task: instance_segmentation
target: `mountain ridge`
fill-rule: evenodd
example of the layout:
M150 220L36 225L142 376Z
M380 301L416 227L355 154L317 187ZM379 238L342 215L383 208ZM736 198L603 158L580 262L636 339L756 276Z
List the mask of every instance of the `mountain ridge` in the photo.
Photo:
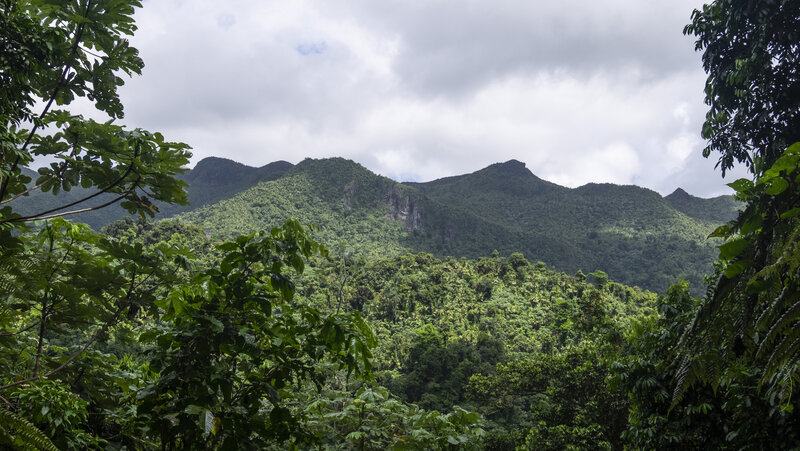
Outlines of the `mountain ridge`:
M426 182L402 183L374 173L362 165L343 158L305 159L295 165L281 160L256 168L217 157L204 159L180 177L189 184L187 191L191 206L160 205L156 220L174 216L205 228L208 232L227 237L280 224L289 216L316 226L316 237L330 246L344 246L363 256L393 256L407 252L429 252L438 256L477 257L490 255L494 250L506 255L519 251L532 261L539 260L565 272L602 270L623 283L661 291L681 276L699 287L716 254L715 242L705 239L716 226L735 217L737 204L730 195L703 199L678 189L667 197L644 187L593 182L576 188L563 187L535 176L521 161L513 160L494 164L468 174L446 177ZM124 215L120 208L92 212L95 216L77 216L76 220L89 222L95 229ZM39 193L26 199L34 203L58 199Z
M340 158L327 159L305 159L290 169L284 176L243 191L231 198L179 216L184 220L196 223L213 232L228 235L247 228L269 228L289 216L295 216L317 225L319 239L328 243L347 242L357 253L394 255L398 252L430 252L439 256L472 257L487 256L495 249L504 254L522 252L530 259L544 261L563 271L602 269L617 280L654 289L663 289L679 277L687 278L699 286L716 252L714 244L704 239L716 225L715 218L703 213L703 204L712 201L693 197L689 203L664 197L652 190L631 185L589 184L576 188L566 188L538 178L521 162L513 160L488 166L472 173L438 179L429 182L401 183L376 174L356 162ZM687 258L685 262L667 261L668 275L656 269L675 252ZM223 224L236 216L251 218L234 227ZM728 207L726 221L735 216L734 204L724 201L720 207Z

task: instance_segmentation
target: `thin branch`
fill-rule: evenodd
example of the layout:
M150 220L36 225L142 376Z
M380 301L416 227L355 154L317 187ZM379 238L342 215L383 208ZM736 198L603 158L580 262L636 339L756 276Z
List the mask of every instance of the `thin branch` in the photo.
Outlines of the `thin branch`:
M129 193L125 193L110 201L94 207L90 207L66 212L43 216L32 216L16 218L11 218L5 221L0 221L0 223L5 222L17 222L41 220L81 213L98 210L106 207L124 198Z
M111 189L120 184L133 170L133 161L132 161L123 175L118 178L109 186L93 194L73 202L45 211L36 214L23 217L11 218L1 221L0 224L7 222L20 222L43 219L77 213L81 212L86 210L79 210L47 216L50 213L77 205L107 192ZM134 183L134 190L140 179L140 176ZM103 205L106 206L116 201L116 200ZM134 156L134 160L138 155L138 150ZM124 193L120 198L126 195Z
M48 298L47 293L44 297L42 304L42 315L41 319L39 323L39 331L38 335L36 355L33 372L34 378L38 373L39 369L41 360L41 355L43 347L44 341L44 336L46 329L46 323L48 315L47 302Z
M89 54L97 58L102 60L103 59L108 58L108 55L101 55L92 51L90 51L87 47L83 46L78 47L84 52Z
M43 182L32 187L28 188L22 192L5 200L0 200L0 205L8 203L13 201L19 198L29 194L35 190L40 188L50 181L61 176L67 167L67 161L62 161L58 170L54 174L49 177ZM75 157L80 149L76 139L76 142L71 153L68 157Z
M62 266L68 257L72 252L72 247L75 242L75 237L72 237L68 245L59 262L53 266L53 270L47 278L48 291L45 292L42 303L41 316L38 339L36 356L33 374L37 375L39 370L46 328L46 323L48 318L55 308L60 302L56 297L48 307L47 302L50 297L50 292L49 288L55 275ZM49 238L50 242L48 254L52 256L55 245L55 240L49 223L47 229L49 233Z
M11 336L18 335L31 329L35 327L39 324L39 321L37 321L26 327L15 332L0 332L0 336Z
M0 205L11 202L19 198L29 194L33 191L38 189L42 187L46 183L55 178L57 178L55 174L50 177L44 182L40 184L33 186L18 194L5 200L0 201Z
M8 388L48 377L57 372L63 369L82 354L104 333L114 324L117 322L121 314L130 304L130 298L134 290L136 275L134 271L131 279L131 283L125 297L128 302L121 302L120 306L116 311L111 319L104 324L100 329L95 332L92 336L78 351L74 353L60 365L44 374L40 375L35 375L29 378L7 384L0 387L0 391L4 390Z

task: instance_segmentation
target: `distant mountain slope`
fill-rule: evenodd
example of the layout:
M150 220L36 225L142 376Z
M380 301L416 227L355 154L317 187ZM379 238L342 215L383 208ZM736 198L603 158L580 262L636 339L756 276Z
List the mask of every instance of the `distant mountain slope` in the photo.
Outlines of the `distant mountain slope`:
M589 184L576 189L565 188L540 179L517 161L495 164L474 173L427 182L402 184L376 175L353 161L335 158L323 160L304 160L273 181L263 182L232 197L183 214L181 219L199 224L211 232L229 236L246 231L274 226L291 216L318 227L317 236L333 248L342 242L354 253L388 256L407 251L428 251L440 256L446 255L472 257L490 255L494 249L506 255L519 250L530 260L541 260L567 272L603 270L616 280L661 291L679 277L690 280L698 290L717 249L705 238L715 226L735 216L735 203L729 199L683 199L673 195L663 199L659 194L644 188L606 184Z
M333 249L340 243L346 243L348 247L366 255L376 252L392 255L409 250L399 243L404 231L404 223L399 216L392 216L387 205L393 192L403 188L388 178L377 176L358 164L338 158L324 160L304 160L292 168L281 178L273 181L260 183L225 200L179 215L180 219L197 224L213 233L228 237L259 229L270 228L280 224L290 216L317 227L316 236Z
M707 199L696 197L689 194L679 187L672 193L664 198L667 203L677 210L693 218L716 223L724 223L731 219L731 211L738 209L740 204L731 196L723 196Z
M178 177L188 183L187 194L189 205L174 205L156 202L159 212L155 218L160 219L168 217L228 198L263 181L274 180L284 175L294 165L284 161L277 161L258 168L251 167L223 158L209 157L198 162L196 166ZM96 192L94 189L86 189L75 187L67 192L62 191L56 196L38 191L32 192L30 196L22 197L14 201L13 207L22 214L27 215L40 213L81 199ZM88 224L97 231L103 226L128 214L116 204L100 210L70 215L70 219ZM101 205L111 200L113 196L103 194L75 208L83 208ZM25 174L32 178L34 183L38 177L38 173L25 169Z
M680 189L665 197L645 188L607 184L589 184L572 190L535 177L520 161L497 163L473 173L422 183L398 183L373 173L357 163L339 158L319 160L307 159L296 165L279 161L256 169L223 158L206 158L181 177L186 183L190 206L161 205L157 219L176 215L213 233L229 236L278 225L290 216L317 227L316 236L331 247L345 246L349 251L363 255L393 256L405 252L430 252L440 256L486 257L496 250L504 255L522 251L530 261L540 260L566 272L603 270L620 282L661 291L679 277L690 280L697 291L716 254L715 243L705 238L717 225L733 218L738 204L729 195L706 200L694 197ZM40 193L14 201L20 213L37 213L91 194L86 190L76 188L57 197ZM126 214L117 206L72 217L97 228ZM90 204L97 205L106 200L102 195Z
M274 180L281 177L294 166L290 163L285 161L277 161L258 168L250 167L228 159L213 157L209 157L198 162L196 166L179 177L188 183L187 194L189 205L185 206L165 204L158 204L160 212L158 217L162 218L188 211L228 198L263 181Z
M539 179L518 162L512 161L496 164L474 173L415 185L430 198L467 211L506 228L510 237L517 237L517 250L523 251L529 259L541 259L565 271L602 269L618 280L654 289L663 289L678 277L689 279L696 288L701 285L703 274L710 270L710 263L716 254L714 243L705 239L715 226L734 217L736 204L730 197L707 199L694 198L682 204L691 215L673 207L669 201L653 191L635 186L621 186L609 184L590 184L574 189L564 188ZM701 214L703 203L712 203L717 209Z
M17 212L24 216L31 215L37 215L83 199L95 193L95 189L86 189L79 187L73 187L68 191L61 191L55 197L51 192L43 193L39 190L34 190L29 195L18 198L9 204ZM116 204L102 209L66 216L67 219L88 224L97 230L102 226L125 215L125 211ZM114 199L114 195L102 194L71 208L59 210L57 212L79 209L102 205ZM31 184L35 184L40 174L24 168L22 173L32 178Z

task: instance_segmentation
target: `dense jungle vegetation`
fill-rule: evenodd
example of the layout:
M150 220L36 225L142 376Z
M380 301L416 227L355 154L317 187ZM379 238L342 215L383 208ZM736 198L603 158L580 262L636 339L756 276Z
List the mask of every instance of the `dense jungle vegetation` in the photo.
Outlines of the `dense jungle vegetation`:
M423 183L398 183L375 174L355 162L338 158L303 161L296 165L278 161L257 169L227 160L210 157L177 178L187 182L188 206L157 203L159 218L179 216L182 221L198 224L214 236L230 239L243 231L267 229L294 217L315 227L314 238L331 245L345 242L352 253L371 258L392 257L407 253L427 252L442 258L450 256L476 258L489 255L495 250L506 256L516 251L566 272L602 270L620 282L662 292L680 278L691 281L694 294L702 294L703 276L711 271L718 241L706 239L717 226L734 218L741 204L728 195L704 200L679 190L665 197L641 187L591 184L572 190L538 179L521 162L513 161L495 164L474 173ZM36 191L20 208L20 214L35 214L37 208L69 203L96 192L89 189L73 189L55 196ZM96 230L125 215L119 208L76 213L76 221L88 223ZM113 199L102 193L98 198Z
M741 211L733 218L729 199L705 202L678 191L666 197L634 187L591 184L573 191L539 180L516 161L495 165L472 174L421 184L398 184L341 159L249 168L218 160L186 173L190 147L153 132L89 120L66 109L79 96L113 119L124 115L117 91L123 75L139 74L144 64L125 38L133 33L136 0L0 0L0 345L0 447L10 449L546 449L796 449L800 444L796 386L800 364L800 203L800 3L787 0L752 2L717 0L695 12L684 33L695 36L708 76L705 92L710 109L702 133L723 174L737 164L746 165L753 177L732 182ZM120 207L139 218L124 217L95 230L68 217ZM702 251L718 254L709 275L681 259ZM52 166L31 171L34 156L56 157ZM542 227L557 226L567 239L556 244ZM151 221L158 210L182 214L175 219ZM565 203L577 218L551 206ZM616 280L656 289L658 294Z

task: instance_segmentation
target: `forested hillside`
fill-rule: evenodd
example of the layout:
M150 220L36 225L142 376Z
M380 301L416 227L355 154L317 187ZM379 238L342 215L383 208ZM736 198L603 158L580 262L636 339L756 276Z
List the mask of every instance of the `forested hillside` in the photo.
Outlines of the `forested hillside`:
M566 272L602 270L624 283L663 292L677 278L689 280L699 295L704 275L710 273L718 242L706 238L718 226L734 217L739 205L730 195L702 200L679 189L665 198L645 188L594 183L571 190L539 179L517 160L495 164L474 173L422 183L398 183L377 175L354 162L342 159L305 160L296 166L280 161L256 169L222 158L207 158L177 178L187 183L187 206L155 202L158 219L184 213L182 220L199 224L210 233L229 238L243 231L272 227L292 217L316 226L315 236L326 243L347 245L352 251L364 255L398 255L403 252L429 252L439 256L482 257L496 250L505 256L516 251ZM62 202L69 203L95 192L75 186L55 198L40 192L18 201L20 213L32 214ZM113 208L76 214L74 219L90 224L95 230L124 215L123 210ZM106 193L92 200L96 206L107 202L113 197Z
M341 159L305 160L274 181L259 184L232 197L182 215L181 220L195 223L217 236L231 237L242 231L273 226L292 216L317 227L316 236L326 243L346 245L352 252L363 255L397 255L402 252L429 252L440 257L450 256L475 258L489 255L495 250L505 255L521 251L527 258L543 261L560 270L569 272L603 270L617 280L649 289L663 290L680 277L689 280L699 290L705 274L710 273L717 242L706 238L715 228L735 215L738 204L730 197L704 199L674 194L664 198L652 191L640 187L590 184L576 189L564 188L537 178L522 163L514 161L496 164L471 174L422 183L398 183L376 175L354 162Z
M611 375L611 353L621 348L623 331L638 317L655 313L656 295L611 282L604 273L571 276L548 269L544 263L529 263L519 252L506 257L440 260L429 254L409 254L386 260L362 261L336 257L312 267L297 293L330 310L360 311L373 328L378 344L373 358L378 381L405 402L412 402L423 408L448 411L458 406L482 413L486 430L485 447L507 449L524 444L531 434L550 435L548 448L558 448L583 439L585 444L618 447L628 404L622 392L600 393L595 388ZM527 371L531 366L537 368L542 394L534 395L522 388L507 385L512 372ZM589 359L569 369L576 359Z

